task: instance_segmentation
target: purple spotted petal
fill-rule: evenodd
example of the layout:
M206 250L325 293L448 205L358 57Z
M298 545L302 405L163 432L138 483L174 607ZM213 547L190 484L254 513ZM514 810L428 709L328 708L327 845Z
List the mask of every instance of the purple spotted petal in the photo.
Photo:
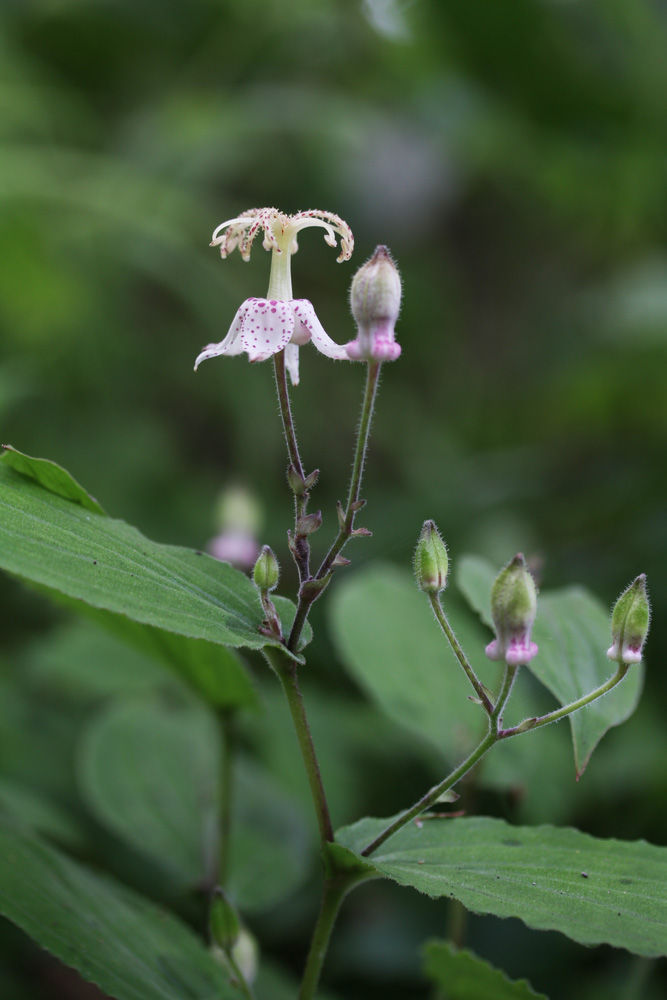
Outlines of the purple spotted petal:
M236 313L225 338L221 342L207 345L201 352L196 359L194 369L196 370L201 362L210 358L224 354L230 356L239 354L243 352L244 348L240 338L247 302L243 302Z
M349 360L345 347L337 344L329 338L316 315L313 305L309 300L301 299L292 301L295 319L295 329L292 341L298 343L303 343L304 334L308 333L316 348L327 357L337 360Z
M244 312L241 333L241 340L251 362L266 360L286 346L292 335L294 328L294 314L290 303L284 301L250 298L243 304Z

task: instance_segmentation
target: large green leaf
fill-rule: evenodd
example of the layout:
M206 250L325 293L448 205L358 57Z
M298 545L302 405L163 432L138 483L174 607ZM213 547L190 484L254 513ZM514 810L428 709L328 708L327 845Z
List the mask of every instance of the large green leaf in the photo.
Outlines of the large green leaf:
M516 827L494 818L461 818L411 823L390 838L368 859L379 874L434 897L453 897L474 912L519 918L532 928L557 930L580 943L590 945L606 943L646 956L667 955L667 848L636 842L597 839L573 829L547 826ZM358 855L388 824L391 820L364 819L337 832L337 840Z
M55 474L57 490L44 486L44 478L17 472L10 464L16 463L16 453L6 452L0 459L0 568L55 593L96 608L187 637L225 645L260 649L269 642L259 631L263 617L256 590L248 578L235 569L200 552L152 542L126 523L106 517L83 505L81 497L66 499L61 478Z
M528 668L551 692L562 706L568 704L604 683L616 670L605 654L610 642L609 615L599 601L582 587L571 587L539 595L537 617L532 634L540 651ZM634 711L640 696L643 676L642 669L634 667L612 691L569 717L573 741L577 778L583 773L597 744L608 729L621 723ZM483 559L469 556L460 560L457 571L457 580L459 587L485 624L491 627L490 600L491 587L496 575L492 566Z
M332 631L343 663L382 711L409 731L416 738L416 746L427 744L437 749L449 766L466 756L487 731L486 714L469 700L473 690L435 620L425 595L419 592L410 573L389 565L376 564L348 577L337 586L330 603ZM557 782L566 767L567 748L557 727L546 727L531 735L531 754L520 740L509 740L494 747L482 764L480 781L493 787L523 789L527 794L520 796L522 816L534 822L566 815L570 790ZM499 684L500 669L484 657L485 638L482 628L470 611L445 595L447 614L461 644L482 680L490 686ZM523 677L514 689L506 721L517 721L542 709Z
M81 745L79 770L84 798L99 820L134 846L158 861L162 867L181 883L192 886L209 885L216 881L218 841L218 802L220 745L215 720L203 707L175 702L139 700L115 703L96 718L88 728Z
M203 707L194 703L144 699L115 703L91 723L80 748L80 774L83 796L99 821L133 847L153 859L181 886L210 885L216 881L220 832L218 818L220 800L222 749L215 718ZM296 887L304 875L309 858L305 824L300 812L266 774L246 760L232 761L232 818L228 889L242 910L259 910L272 905Z
M495 968L469 950L460 950L449 942L443 941L429 941L424 948L424 970L427 976L445 992L437 994L450 1000L480 1000L480 998L493 998L493 1000L548 1000L543 994L537 994L526 980L511 981L501 970Z
M225 982L225 974L210 956L205 947L184 924L112 880L96 874L35 838L9 828L0 828L0 912L62 961L78 970L85 979L95 983L113 1000L236 1000L238 992Z

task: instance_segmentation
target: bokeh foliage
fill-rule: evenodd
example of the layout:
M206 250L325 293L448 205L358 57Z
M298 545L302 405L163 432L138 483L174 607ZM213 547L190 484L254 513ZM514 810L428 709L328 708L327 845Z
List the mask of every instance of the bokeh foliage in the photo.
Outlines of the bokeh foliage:
M291 0L171 0L8 0L0 9L0 415L3 440L68 467L110 511L159 541L201 547L214 532L218 490L241 479L255 491L264 508L263 536L288 564L284 532L291 513L270 366L250 367L244 359L209 362L194 376L191 363L203 343L221 339L242 297L264 294L269 261L258 248L248 266L235 256L223 263L206 244L215 223L255 204L333 209L350 222L358 244L352 264L339 266L315 234L306 233L294 263L295 293L312 299L329 334L342 343L353 333L345 298L353 270L380 241L390 246L402 269L406 296L398 333L405 353L384 375L366 488L373 539L355 543L354 562L382 557L406 565L423 518L436 518L455 558L468 550L501 562L522 548L549 587L581 581L610 603L634 574L647 572L655 610L644 698L636 719L607 737L580 786L563 793L569 821L595 833L663 840L666 828L662 664L667 647L660 611L665 607L667 379L667 162L667 25L661 4L644 0L589 3L552 0ZM435 761L385 720L379 721L340 672L322 613L310 660L315 722L341 822L398 808L433 775ZM48 642L57 614L3 579L4 629L2 773L82 812L72 780L75 736L83 722L82 700L36 680L23 644L37 632ZM417 942L443 932L442 912L384 887L364 889L340 929L331 974L345 996L372 995L354 971L364 963L376 984L394 978L400 996L415 989ZM323 470L317 496L330 531L348 467L361 378L355 366L336 365L305 349L295 407L305 459ZM608 996L604 953L530 944L533 967L526 969L523 930L512 944L474 917L469 936L481 954L553 996ZM243 738L295 796L303 795L296 761L274 733L282 710L272 686L260 673L266 715L247 720ZM314 900L296 897L280 931L255 925L289 964L298 964ZM9 965L2 996L37 996L30 950ZM115 869L138 884L137 863L115 844ZM478 807L512 818L513 801L481 798ZM412 905L409 933L400 914ZM77 828L84 855L91 841Z

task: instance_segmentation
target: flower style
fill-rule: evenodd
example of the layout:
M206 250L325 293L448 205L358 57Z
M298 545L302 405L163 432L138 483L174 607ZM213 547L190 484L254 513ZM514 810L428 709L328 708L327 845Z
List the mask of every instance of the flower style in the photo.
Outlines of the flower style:
M244 261L249 261L253 242L259 231L263 232L263 247L272 253L269 286L266 298L248 298L239 308L225 338L220 343L207 345L195 360L195 370L202 361L218 355L235 355L246 352L251 362L263 361L284 349L286 366L294 385L299 381L298 348L311 340L320 352L335 360L349 360L345 347L337 344L327 336L309 300L292 298L291 271L291 257L298 249L297 237L300 231L311 226L323 228L325 242L334 248L337 244L337 234L340 241L339 262L350 259L354 242L349 225L333 213L311 210L289 216L272 207L248 210L216 227L210 246L219 246L223 260L237 247Z

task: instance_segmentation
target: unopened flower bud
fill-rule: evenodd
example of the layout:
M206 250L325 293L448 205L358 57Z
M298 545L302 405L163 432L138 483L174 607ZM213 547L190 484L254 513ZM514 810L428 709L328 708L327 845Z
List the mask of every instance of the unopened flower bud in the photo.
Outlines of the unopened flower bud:
M209 917L209 923L211 938L225 953L231 951L238 941L241 930L240 920L236 910L226 896L222 889L218 888L215 892L210 908Z
M538 652L538 647L531 639L531 631L536 616L537 598L535 583L526 565L523 555L519 553L500 573L493 584L491 596L491 611L497 637L486 648L485 653L491 660L504 660L510 667L529 663Z
M433 520L425 520L417 544L414 557L414 570L418 588L427 593L437 594L446 588L448 565L448 557L446 547Z
M386 246L379 245L373 255L357 272L352 282L350 294L351 311L358 327L357 338L346 345L347 356L353 360L368 360L382 361L398 359L402 349L395 341L394 327L399 314L401 301L401 279L397 268Z
M268 545L264 545L258 557L253 570L253 580L260 592L265 593L272 591L277 587L279 580L279 565L276 557L272 550Z
M642 657L642 649L648 632L650 620L650 608L646 586L646 576L642 573L619 597L613 609L611 622L612 644L606 655L611 659L628 665L640 662Z

